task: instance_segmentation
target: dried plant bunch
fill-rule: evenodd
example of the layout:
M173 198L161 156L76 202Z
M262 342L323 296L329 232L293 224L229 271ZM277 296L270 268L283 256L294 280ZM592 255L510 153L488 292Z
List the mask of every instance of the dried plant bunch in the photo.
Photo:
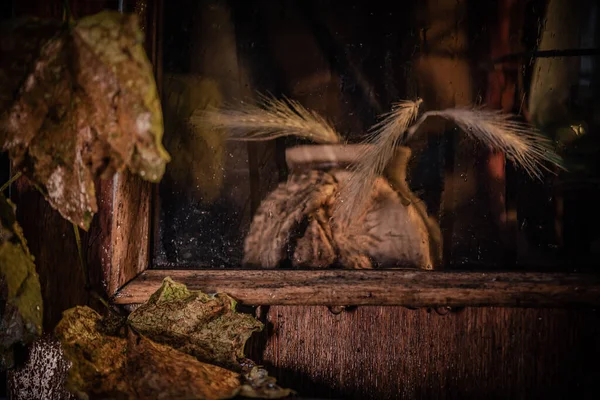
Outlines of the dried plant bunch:
M341 188L338 197L334 212L337 217L342 216L339 221L346 224L352 217L354 210L362 210L370 194L377 177L381 176L385 168L392 159L402 134L407 130L412 122L417 118L420 105L423 101L419 99L415 101L402 101L394 104L392 111L383 115L382 120L370 129L365 142L371 146L366 146L358 155L350 169L352 173L350 177Z
M231 140L260 141L272 140L283 136L294 136L310 140L316 143L327 144L341 143L342 139L340 135L328 121L316 112L305 108L299 102L285 97L280 99L260 94L258 104L242 103L238 106L225 106L218 108L200 109L194 112L190 119L190 123L195 126L209 126L214 128L227 129Z
M525 170L530 177L541 179L544 171L553 172L552 166L563 170L565 169L562 159L554 150L552 140L527 123L518 121L515 115L494 110L486 110L482 107L464 108L453 108L442 110L427 111L416 120L422 100L399 102L391 113L384 115L384 119L372 128L367 139L372 145L364 150L351 168L354 173L340 190L335 210L335 218L341 221L349 220L364 208L367 196L374 184L376 177L380 175L391 159L394 146L399 145L407 145L429 118L440 118L453 123L470 137L483 143L493 150L504 152L509 160Z
M423 114L416 123L408 129L406 137L407 142L416 134L423 123L430 117L442 118L455 124L460 129L472 138L480 141L491 149L504 152L508 158L518 167L522 168L532 178L543 179L543 171L554 172L549 165L565 170L563 160L555 151L553 147L553 141L531 125L517 120L515 115L496 110L487 110L480 107L472 109L458 108L448 109L440 111L429 111Z
M405 100L397 103L369 131L363 145L344 172L344 177L325 184L310 174L297 176L283 184L264 201L253 222L253 233L247 237L245 248L245 263L259 262L273 268L288 255L298 265L328 266L333 259L350 268L372 268L370 257L381 258L382 254L375 256L381 238L361 250L348 247L345 243L356 243L355 239L345 240L377 228L367 228L362 218L368 214L374 222L379 215L373 208L385 203L391 208L390 194L374 201L374 195L382 190L381 181L389 188L391 182L382 179L385 170L392 164L400 162L402 173L396 173L393 188L403 208L414 214L419 223L406 221L402 226L406 228L418 225L417 234L408 235L418 237L422 231L431 243L426 262L418 262L422 268L437 262L440 256L441 236L437 224L428 217L424 207L405 183L405 169L410 150L401 161L393 162L398 156L397 150L407 145L414 136L424 131L423 124L430 119L440 118L454 124L469 136L494 150L504 152L510 160L527 172L531 177L541 179L544 171L553 171L552 166L564 169L562 160L554 151L552 141L533 127L517 120L514 115L476 107L428 111L418 115L422 100L412 101ZM192 124L206 124L213 127L228 130L231 139L264 141L284 136L297 136L321 144L342 143L341 137L327 121L316 113L305 109L297 102L287 99L279 100L262 96L260 106L244 104L241 108L210 109L195 113L190 120ZM285 254L291 233L298 224L302 225L304 220L308 224L292 254ZM282 218L275 222L270 218L273 213ZM384 218L376 223L386 225ZM272 238L271 242L264 241L266 237ZM394 250L401 251L407 246L402 247Z

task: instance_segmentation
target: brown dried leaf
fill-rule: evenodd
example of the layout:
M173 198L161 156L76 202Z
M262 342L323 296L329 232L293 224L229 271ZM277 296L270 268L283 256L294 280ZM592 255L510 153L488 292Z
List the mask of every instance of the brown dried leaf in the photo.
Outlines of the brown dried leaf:
M189 355L165 345L159 344L141 336L130 335L128 351L128 366L127 371L138 399L227 399L235 396L240 390L240 374L214 365L204 363Z
M211 296L198 291L189 291L185 285L176 283L169 278L165 278L161 287L142 305L129 315L128 322L135 330L157 342L167 344L179 350L194 356L200 360L235 370L240 370L240 362L244 357L244 345L253 332L263 330L263 324L250 315L236 312L236 301L229 296L221 293Z
M35 64L33 74L27 78L27 82L21 89L19 100L14 103L8 117L9 142L5 142L15 166L40 187L49 203L68 219L86 230L97 208L93 173L87 164L91 153L87 151L94 139L87 118L89 106L82 94L74 91L72 85L73 78L68 65L68 53L69 41L66 34L61 34L45 43Z
M34 20L6 26L0 51L0 61L12 57L22 63L19 67L8 61L0 62L0 83L7 82L0 90L0 144L9 154L15 166L40 188L49 202L63 216L86 231L97 208L94 184L95 177L106 178L126 167L148 180L155 182L162 178L166 164L170 159L161 143L163 131L162 114L151 66L145 55L136 17L113 12L104 12L79 20L70 31L53 22ZM27 49L30 55L26 57L19 52L20 48Z
M38 337L42 331L42 300L40 283L31 254L28 249L20 227L15 219L14 206L0 193L0 371L11 367L12 351L12 346L17 343L29 343Z
M163 119L159 97L154 78L152 67L143 48L143 34L139 29L137 16L110 11L105 11L79 20L72 30L75 56L75 67L78 72L77 81L89 97L94 109L92 116L94 128L98 131L98 137L110 145L114 157L119 157L131 171L152 182L157 182L163 177L166 163L171 159L162 145L163 127Z
M276 379L268 375L268 373L265 369L258 366L254 366L248 372L244 374L244 383L242 386L239 394L244 397L252 398L275 399L284 398L296 393L296 392L290 389L279 387L276 383Z
M127 355L127 341L124 337L110 336L102 333L102 317L89 307L79 306L63 312L63 317L54 331L60 342L66 358L73 364L70 369L67 384L67 388L82 399L86 394L91 398L100 398L129 399L133 394L125 378Z
M111 336L101 316L87 307L76 307L65 312L55 331L62 344L63 351L72 364L68 379L68 388L81 398L92 399L223 399L234 397L240 389L241 383L239 374L217 366L203 363L191 356L167 346L156 343L144 337L131 332L126 336Z

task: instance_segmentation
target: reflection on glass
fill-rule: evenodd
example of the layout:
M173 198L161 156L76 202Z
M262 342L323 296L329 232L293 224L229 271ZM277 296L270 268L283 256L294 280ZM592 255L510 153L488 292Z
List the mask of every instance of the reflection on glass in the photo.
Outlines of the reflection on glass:
M184 1L165 6L162 38L165 145L173 157L155 200L154 266L162 268L327 268L582 269L595 264L600 250L597 154L598 103L597 26L598 6L591 0L574 6L563 0L517 2L508 0L375 3L366 1L333 2L281 1ZM515 115L510 124L492 111ZM371 168L361 175L356 161ZM536 127L538 137L524 131ZM480 106L477 113L464 112ZM559 166L554 151L562 158Z

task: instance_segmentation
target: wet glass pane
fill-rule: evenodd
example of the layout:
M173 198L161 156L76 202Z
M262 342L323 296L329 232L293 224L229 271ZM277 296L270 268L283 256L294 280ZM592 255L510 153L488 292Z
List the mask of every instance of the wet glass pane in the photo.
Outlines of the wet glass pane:
M353 1L186 1L165 3L160 43L162 51L161 82L165 123L165 145L173 157L154 200L153 268L386 268L542 270L582 270L595 265L600 255L600 199L598 161L599 145L599 7L593 0L573 3L563 0L521 2L509 0L391 2ZM403 112L397 102L422 99L415 117L404 129L397 118L395 131L376 131L387 112ZM494 130L499 120L484 110L513 114L515 122L538 130L534 138L521 131ZM370 156L386 161L371 180L356 178L352 165L367 165ZM344 220L336 217L340 203L350 204ZM270 134L270 140L238 140L243 137ZM555 152L563 160L560 168L547 150ZM409 128L427 114L419 128ZM385 132L391 135L378 145ZM264 94L273 102L264 104ZM507 129L517 125L498 125Z

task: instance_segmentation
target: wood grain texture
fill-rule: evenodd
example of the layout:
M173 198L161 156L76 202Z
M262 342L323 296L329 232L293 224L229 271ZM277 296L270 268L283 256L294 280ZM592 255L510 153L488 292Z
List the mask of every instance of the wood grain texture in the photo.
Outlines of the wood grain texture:
M128 172L123 172L115 176L112 183L113 187L111 238L111 249L110 264L105 268L107 280L107 289L109 296L113 295L117 290L147 268L149 261L150 203L151 185ZM100 210L108 213L112 210Z
M41 285L44 308L43 324L45 331L51 330L61 317L62 311L78 304L88 304L89 297L83 272L79 262L76 242L73 225L62 217L26 179L22 177L15 184L12 199L17 206L16 217L21 225L30 251L35 258L35 262ZM87 245L87 235L81 236L83 246Z
M413 310L397 307L365 306L335 316L326 307L272 306L266 315L267 331L254 349L264 357L260 360L281 384L296 388L301 396L353 399L469 399L598 398L600 389L596 383L600 370L597 360L599 353L600 318L595 310L532 309L514 308L469 308L444 315L425 309Z
M164 278L168 277L185 284L191 289L200 289L208 293L225 292L247 305L322 305L335 306L358 305L398 305L418 307L432 306L600 306L600 276L589 274L515 273L445 272L405 270L370 271L352 270L219 270L147 270L118 292L113 301L118 304L128 304L144 302L160 287Z

